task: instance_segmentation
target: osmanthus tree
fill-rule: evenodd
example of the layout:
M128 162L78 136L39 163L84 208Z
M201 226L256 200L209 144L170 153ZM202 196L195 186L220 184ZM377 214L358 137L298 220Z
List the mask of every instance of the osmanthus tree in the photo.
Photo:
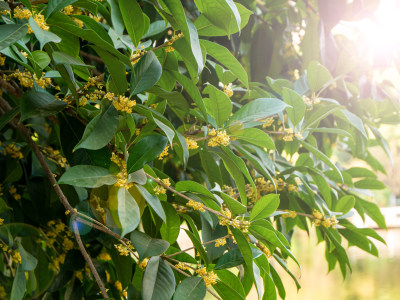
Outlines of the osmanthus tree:
M291 259L301 266L289 249L294 230L315 231L319 241L326 246L325 258L330 272L338 265L344 277L351 268L345 248L354 245L373 255L379 255L372 239L385 243L373 229L355 227L348 219L352 214L367 215L384 228L385 222L376 204L367 200L368 190L385 188L376 175L385 170L369 151L369 146L381 145L387 152L387 146L378 129L379 124L398 122L398 104L390 98L390 83L375 84L372 68L351 52L351 41L342 36L333 36L329 31L342 18L352 18L352 11L360 12L361 1L347 1L211 0L180 1L176 0L22 0L0 2L0 171L0 234L2 254L0 261L0 299L27 299L203 299L208 292L217 299L244 299L254 286L260 299L285 298L285 287L279 275L283 268L301 288L286 262ZM365 161L366 167L347 168L330 160L334 152ZM177 241L180 231L191 240L193 247L182 248Z

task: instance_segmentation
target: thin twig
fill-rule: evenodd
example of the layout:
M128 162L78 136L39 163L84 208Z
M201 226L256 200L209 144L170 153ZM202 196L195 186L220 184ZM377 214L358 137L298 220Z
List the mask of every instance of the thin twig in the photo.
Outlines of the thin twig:
M165 184L159 180L150 175L151 174L146 173L146 176L154 181L159 185L160 185L177 195L189 201L195 201L184 194L177 191L173 188ZM206 207L208 206L203 206L204 209L214 214L230 220L230 218L219 212L213 209Z
M188 248L172 254L166 256L164 257L169 258L185 252L186 252L195 248L193 245L192 247ZM218 240L219 239L230 238L230 235L227 235L213 240L207 241L209 242L202 243L202 245L206 245L214 242Z
M12 260L8 258L7 254L4 252L3 251L3 255L6 261L7 266L9 269L11 273L12 277L15 277L15 275L14 271L12 267Z
M104 285L92 261L83 244L80 236L79 231L76 220L75 220L71 223L73 224L74 232L79 248L91 270L92 274L93 274L98 285L104 298L108 298L108 294L107 293Z

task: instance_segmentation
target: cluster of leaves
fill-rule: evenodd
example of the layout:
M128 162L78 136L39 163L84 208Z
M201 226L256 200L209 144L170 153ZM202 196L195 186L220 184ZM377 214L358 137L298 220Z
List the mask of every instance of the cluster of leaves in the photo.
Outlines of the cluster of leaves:
M348 55L348 50L337 47L329 31L343 16L337 11L352 10L359 1L313 1L151 0L145 1L123 0L21 0L17 2L0 1L0 184L0 241L3 254L0 260L0 299L44 298L97 299L101 292L104 298L125 299L203 299L208 292L219 299L244 299L254 285L260 299L285 298L285 288L276 268L280 265L300 286L287 264L288 258L298 262L289 248L294 230L316 231L319 242L325 243L329 272L338 265L344 277L351 268L345 247L354 245L377 257L378 251L371 239L385 243L373 229L355 227L348 219L354 213L372 218L383 229L386 225L378 207L367 199L368 190L385 188L376 175L385 170L369 151L370 146L380 145L388 152L387 146L378 129L379 124L398 122L398 107L387 92L372 81L372 70ZM367 167L347 168L330 160L335 151L363 161ZM185 233L194 246L183 250L177 241L180 232ZM367 91L371 84L383 92L378 95ZM342 44L351 45L345 37L340 37Z

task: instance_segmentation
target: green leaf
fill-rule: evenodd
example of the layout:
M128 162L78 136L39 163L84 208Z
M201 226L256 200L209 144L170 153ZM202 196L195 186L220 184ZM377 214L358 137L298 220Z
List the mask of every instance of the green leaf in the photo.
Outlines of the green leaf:
M2 50L8 47L16 42L25 36L28 30L28 26L25 24L6 24L0 26L0 50Z
M146 201L150 206L163 221L166 222L166 216L160 201L156 195L153 195L148 192L145 188L139 185L136 185L136 187L140 193Z
M30 17L28 21L29 25L34 33L40 44L40 50L42 49L44 45L50 42L58 43L61 42L61 38L59 37L55 34L49 31L44 30L40 28L38 24L36 23L32 17Z
M130 235L130 239L133 245L137 251L141 260L147 257L158 256L162 254L169 248L170 244L165 240L152 238L146 234L142 232L135 230Z
M263 124L259 121L273 115L279 113L287 107L287 104L280 100L275 98L260 98L252 101L245 105L237 111L233 115L229 120L227 124L232 125L239 122L243 123L245 128L257 126Z
M385 229L387 228L384 216L382 214L378 206L374 203L364 200L357 198L357 202L359 202L362 206L367 215L380 227Z
M21 244L20 242L18 245L18 250L21 256L21 261L22 263L20 267L25 271L32 271L36 268L38 263L38 259L36 258L31 254L25 250Z
M245 181L242 173L238 166L235 163L228 155L224 153L216 152L218 156L220 156L223 161L225 167L234 180L239 192L242 204L247 205L246 191L245 186Z
M109 206L111 211L115 212L116 211L118 216L118 220L116 220L121 229L121 237L128 233L134 230L139 225L140 219L140 210L135 200L126 188L119 188L117 192L117 197L110 197L109 202ZM115 198L118 201L115 204Z
M116 181L116 177L107 169L95 166L87 165L78 165L67 169L65 173L61 177L58 182L60 184L67 184L79 187L96 188L105 185L113 185Z
M377 190L386 188L385 184L380 181L376 179L372 179L368 178L367 179L363 179L358 181L354 183L354 187L361 189L377 189Z
M171 204L163 201L162 203L166 216L166 220L162 225L160 229L161 237L165 240L169 242L170 244L174 244L179 236L181 223L180 222L180 218L175 209Z
M220 28L212 24L206 16L202 14L198 17L194 23L200 36L225 36L229 33L224 29ZM253 13L252 11L248 9L240 3L234 3L239 12L241 21L240 24L240 29L242 29L248 24L249 18ZM231 22L229 30L230 34L237 33L239 31L236 24L233 22Z
M20 121L23 121L29 118L51 116L49 115L54 115L63 110L67 106L66 102L57 99L51 94L43 91L29 91L24 93L20 103L21 117Z
M164 260L159 257L152 257L148 262L143 278L142 285L142 300L170 300L175 290L175 278L172 270L168 264Z
M101 112L90 121L87 125L84 132L82 137L78 144L75 146L74 151L80 148L88 149L93 150L97 150L102 148L108 144L112 139L117 130L118 126L118 114L112 103L108 99L104 99L102 102Z
M336 204L335 211L340 212L344 213L342 214L344 215L347 213L354 207L355 203L355 197L351 195L347 195L342 197L341 197Z
M241 281L240 280L237 275L236 276L233 272L226 270L218 270L214 273L216 273L221 282L225 285L224 289L228 289L230 288L234 291L239 295L241 299L245 299L246 295ZM227 298L232 300L236 298L234 298ZM218 289L218 293L220 293Z
M1 116L0 117L0 129L1 131L4 127L5 126L19 114L20 110L21 109L17 106L3 115Z
M107 68L110 73L112 79L113 80L109 83L115 86L115 90L118 91L118 94L124 95L128 87L128 83L126 77L126 70L124 65L120 62L118 58L112 55L108 52L97 46L91 46L98 54L104 62L106 64Z
M209 98L203 99L207 112L214 118L218 126L221 127L224 122L227 121L232 111L232 105L231 101L227 95L213 86L211 85L207 85L203 92L209 94Z
M22 300L26 291L26 280L25 273L23 269L20 265L18 265L12 287L10 299L15 300Z
M307 79L310 89L312 93L318 92L322 87L330 81L332 80L332 77L330 73L327 68L326 68L318 62L317 61L313 61L308 65L307 72Z
M218 260L214 268L215 270L228 269L235 267L244 263L244 259L240 251L241 250L237 248L228 251Z
M145 91L155 85L159 80L161 78L162 70L161 64L153 52L148 52L135 64L134 69L134 73L131 80L131 90L130 94L135 95L144 91Z
M145 27L145 20L144 15L138 2L129 0L118 0L119 5L123 20L127 31L135 47L137 47L142 37L147 30Z
M199 75L202 70L204 65L203 61L203 57L196 28L190 20L186 18L184 9L180 1L181 0L164 0L165 4L168 8L176 22L179 28L173 28L176 30L180 30L184 33L184 38L189 44L193 55L197 64L196 68Z
M78 0L49 0L47 7L46 14L46 18L49 18L51 15L57 11L59 11L65 7L72 4L76 2Z
M275 149L275 145L273 140L268 134L261 130L257 128L243 128L245 129L234 130L236 131L229 130L233 133L231 135L237 139L245 141L262 148L271 149Z
M192 243L197 251L199 252L201 259L203 259L205 264L208 265L208 258L203 245L202 244L198 236L197 236L190 231L185 229L185 231L188 236L192 242Z
M250 221L255 221L259 219L263 219L269 216L274 212L275 212L278 207L280 202L279 199L279 195L275 194L269 194L260 198L255 204L251 212L250 217Z
M282 94L284 102L290 105L286 107L286 110L289 118L293 125L294 126L295 126L301 122L304 117L306 110L306 106L301 96L291 89L285 88L282 89Z
M206 48L207 54L214 58L222 64L234 74L238 77L241 82L249 89L248 77L247 73L243 67L240 63L232 54L227 48L216 43L209 41L205 40L201 40L201 44Z
M193 276L183 280L178 286L176 290L174 295L173 300L184 300L188 299L195 300L200 300L204 299L207 289L206 291L206 286L204 281L202 277Z
M237 8L232 0L195 0L196 5L199 10L210 22L216 26L225 30L228 36L231 34L230 30L232 26L232 23L236 24L235 28L240 32L241 21L239 12Z
M55 64L57 65L61 64L72 65L87 67L93 68L93 66L86 65L85 63L65 53L57 51L55 51L51 54Z
M343 237L347 239L350 245L354 245L363 250L377 257L378 257L378 251L376 247L372 241L370 240L364 235L360 233L353 231L349 229L339 229L338 231Z
M245 206L235 199L226 194L221 192L220 194L219 192L220 197L222 198L224 202L227 206L232 212L234 215L242 214L246 213L247 209Z
M46 52L38 50L31 52L34 61L39 67L42 70L48 66L50 64L51 60L49 56Z
M199 183L192 181L178 181L175 186L175 190L180 191L184 191L193 192L208 196L209 197L213 199L214 199L214 195L205 187Z
M251 249L249 245L249 243L246 238L240 230L236 228L231 228L232 233L235 239L245 262L246 267L249 269L249 274L250 272L253 281L254 281L253 266L253 257Z
M134 172L140 169L147 163L157 158L159 154L163 151L167 144L167 138L161 135L157 135L152 135L146 136L137 142L133 148L128 152L130 152L127 164L128 173Z
M368 169L360 167L353 167L346 170L346 172L352 176L354 178L360 178L364 177L376 179L377 177L376 173Z
M335 115L344 120L347 121L354 127L366 138L368 138L364 127L363 121L356 115L345 109L343 109L339 111L336 111Z
M336 166L337 165L333 164L327 156L316 148L304 141L299 140L299 143L303 145L307 150L313 154L314 154L315 157L319 159L326 164L331 167L340 178L342 181L343 183L343 177L340 171Z

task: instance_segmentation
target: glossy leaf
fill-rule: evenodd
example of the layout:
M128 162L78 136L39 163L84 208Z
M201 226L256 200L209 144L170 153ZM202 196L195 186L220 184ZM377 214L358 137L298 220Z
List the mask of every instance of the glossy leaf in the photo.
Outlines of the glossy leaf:
M0 26L0 50L4 50L3 49L8 47L16 42L22 38L26 34L28 30L28 26L26 26L26 24L5 24Z
M142 37L147 30L145 26L145 20L144 15L138 2L137 1L123 0L118 0L119 5L122 17L127 31L136 48Z
M180 284L179 284L175 292L173 299L176 300L182 300L187 299L200 300L204 299L204 298L206 294L206 286L202 277L193 277L195 276L184 279Z
M175 290L175 280L174 275L172 270L169 266L162 258L158 257L152 257L148 262L146 269L144 273L142 285L142 300L170 300Z
M274 212L275 212L279 205L279 195L274 194L270 194L262 197L258 200L257 201L252 209L250 216L250 221L254 221L259 219L263 219L269 216Z
M61 177L58 182L60 184L66 184L73 185L79 187L83 187L94 188L99 187L103 185L113 185L116 181L116 177L107 169L95 166L85 165L77 165L66 170L66 171Z
M130 234L130 239L133 245L139 254L140 260L142 260L147 257L155 256L159 256L167 250L170 245L168 242L161 239L152 238L144 233L136 230Z
M157 58L153 52L148 52L135 64L134 69L134 74L131 80L131 89L130 94L135 95L144 91L145 91L155 85L161 77L162 72L162 68Z
M29 118L49 116L54 115L63 110L67 106L66 102L58 100L52 95L46 92L31 91L24 93L20 104L21 116L21 122Z

